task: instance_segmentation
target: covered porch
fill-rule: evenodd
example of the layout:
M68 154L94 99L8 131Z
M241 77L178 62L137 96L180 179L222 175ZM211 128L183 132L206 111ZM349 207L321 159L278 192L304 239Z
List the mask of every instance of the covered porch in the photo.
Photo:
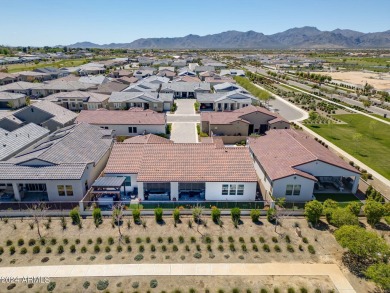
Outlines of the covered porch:
M94 181L91 187L92 200L97 202L99 206L105 208L110 209L114 206L115 202L119 202L130 203L130 197L127 202L126 184L125 186L126 177L100 177ZM124 192L121 192L122 187Z
M33 183L5 182L0 184L0 202L12 202L16 201L20 202L24 201L28 202L43 201L47 201L49 200L47 191L47 187L46 183Z
M341 176L319 176L316 177L318 181L314 185L314 194L329 193L348 193L355 194L358 188L360 176L345 177Z

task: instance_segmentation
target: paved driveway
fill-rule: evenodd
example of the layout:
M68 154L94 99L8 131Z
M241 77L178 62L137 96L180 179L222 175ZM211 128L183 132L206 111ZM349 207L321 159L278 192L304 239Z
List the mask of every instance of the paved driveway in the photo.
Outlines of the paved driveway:
M179 99L175 100L175 102L177 105L177 110L175 114L181 115L182 114L195 114L194 104L196 101L196 99Z
M176 143L196 143L198 142L196 126L196 123L188 122L182 122L178 123L172 123L172 128L171 135L170 139L174 141Z

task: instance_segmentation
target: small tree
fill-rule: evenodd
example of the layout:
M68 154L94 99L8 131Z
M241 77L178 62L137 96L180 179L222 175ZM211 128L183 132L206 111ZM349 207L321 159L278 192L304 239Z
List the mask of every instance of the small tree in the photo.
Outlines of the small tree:
M163 209L161 208L155 208L154 212L155 216L155 218L156 222L161 223L163 220Z
M367 231L365 229L358 226L353 226L345 225L335 231L335 237L338 242L342 247L346 248L360 260L365 259L372 259L377 260L383 258L387 258L389 253L389 247L384 239L379 236L375 232Z
M331 223L331 219L333 211L339 207L339 204L335 201L331 199L326 199L323 204L323 211L326 217L327 222L330 223Z
M349 203L347 207L350 212L356 216L359 216L361 210L362 204L363 203L359 202L356 201L354 202Z
M120 240L122 237L121 228L123 216L123 208L124 208L123 204L119 203L118 203L114 205L112 215L113 220L118 228L119 238Z
M256 223L259 222L260 212L261 211L257 209L253 209L250 211L250 215L252 222Z
M357 154L358 147L363 138L363 135L360 133L355 133L354 135L353 133L352 139L355 145L355 151Z
M70 211L70 214L69 214L72 220L72 223L76 225L80 224L81 220L79 211L78 207L76 207Z
M305 204L305 215L308 221L312 223L317 224L322 214L323 208L322 204L318 201L316 199Z
M220 209L219 209L215 206L213 206L211 210L211 216L212 220L214 223L218 223L220 219L221 215L221 213Z
M367 222L372 226L373 226L380 222L381 218L383 217L385 212L384 208L382 204L376 201L372 200L368 200L365 205L364 207L364 211L367 218Z
M173 211L173 217L175 224L179 222L180 220L180 210L179 208L175 208Z
M240 221L241 213L241 212L240 208L236 207L231 209L231 215L233 222L237 222L236 223Z
M344 225L357 225L359 224L357 216L352 213L348 208L337 208L332 211L331 219L330 223L336 227L340 227Z
M92 213L93 218L95 226L98 227L101 223L102 225L103 220L101 212L101 209L99 208L94 208L93 212Z
M41 203L33 204L29 209L30 213L32 214L33 220L33 221L36 225L39 238L42 238L40 231L40 225L39 225L41 221L42 220L46 217L46 213L48 209L48 208L45 203L39 202Z
M390 264L380 263L372 265L366 270L365 274L366 276L367 277L377 284L380 288L386 292L390 291Z
M141 213L139 208L134 208L132 212L133 219L136 224L139 224L141 221Z

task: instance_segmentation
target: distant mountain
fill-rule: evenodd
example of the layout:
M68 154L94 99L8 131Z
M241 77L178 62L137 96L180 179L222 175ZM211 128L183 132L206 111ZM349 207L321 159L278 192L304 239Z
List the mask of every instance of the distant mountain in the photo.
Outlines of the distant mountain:
M151 49L155 48L164 49L273 49L326 48L390 48L390 31L371 33L366 33L345 29L338 29L331 31L322 31L314 27L305 26L300 28L293 28L276 34L268 35L252 31L243 32L235 31L230 31L202 36L190 34L184 37L162 38L144 38L138 39L130 43L114 43L102 45L96 44L89 42L80 42L67 46L70 48L106 48Z

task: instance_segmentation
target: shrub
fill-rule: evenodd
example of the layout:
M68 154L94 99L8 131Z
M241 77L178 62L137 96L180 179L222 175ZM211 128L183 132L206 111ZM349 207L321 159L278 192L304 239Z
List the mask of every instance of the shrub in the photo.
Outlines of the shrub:
M302 238L303 243L308 244L309 242L307 238L305 237Z
M67 238L64 238L63 241L64 245L67 245L69 242Z
M239 237L239 241L240 243L244 243L245 241L243 237Z
M47 254L52 252L52 251L51 247L46 247L46 252Z
M108 244L110 245L114 244L114 241L113 237L109 237L108 240Z
M263 250L266 252L270 252L270 249L268 244L263 244Z
M229 248L232 252L235 252L236 251L235 247L233 243L230 243Z
M196 243L196 238L193 236L191 236L190 239L191 243Z
M313 246L312 245L308 245L308 250L310 254L315 254L315 250Z
M276 209L272 208L269 208L267 211L267 220L270 222L274 222L276 218Z
M57 241L56 238L52 238L50 241L51 246L52 245L56 245Z
M24 244L24 240L23 239L19 239L17 243L18 243L18 246L23 246Z
M98 227L103 221L102 215L101 213L101 209L99 208L95 208L92 213L93 218L95 226Z
M256 209L252 209L250 212L250 215L252 222L257 223L259 220L260 214L260 210Z
M110 255L106 255L105 257L105 260L111 260L113 256L109 254Z
M163 209L161 208L155 208L154 211L155 218L156 222L160 223L161 222L163 221Z
M258 246L255 244L253 244L252 247L253 251L258 252Z
M100 251L100 246L97 244L95 244L94 247L94 251L95 253L99 253Z
M229 242L232 243L234 242L234 238L231 236L229 236L228 239Z
M211 215L212 221L217 224L220 219L221 215L221 211L217 207L213 206L211 211Z
M6 246L11 246L13 244L12 240L7 240L6 242Z
M163 243L163 239L160 235L157 240L159 244L160 243Z
M135 261L141 261L143 259L143 255L141 254L137 254L134 258Z
M132 211L133 221L137 224L139 224L141 221L141 213L139 208L134 208Z
M184 243L184 237L183 236L179 236L179 243Z
M163 252L166 252L167 249L165 245L162 245L161 248Z
M84 289L88 289L90 285L90 282L89 281L85 281L83 284L83 287Z
M84 246L82 246L80 251L82 252L80 253L86 253L87 252L87 248Z
M150 247L150 250L153 252L157 251L156 250L155 244L154 246L153 243Z
M272 242L277 243L278 241L277 237L273 236L272 238Z
M291 287L289 287L287 291L289 293L295 293L295 289Z
M247 248L245 244L242 244L241 247L243 252L247 252Z
M233 222L239 222L241 217L241 212L240 208L236 207L231 209L231 215Z
M133 282L132 284L132 288L137 289L139 286L139 282Z
M250 238L250 242L253 243L257 242L256 241L254 237L252 235Z
M31 239L28 241L28 245L30 246L34 246L36 244L36 240L35 239Z
M173 243L173 237L169 236L168 239L168 243L171 243L169 244Z
M96 241L97 244L102 244L102 238L100 237L98 237Z
M102 291L106 289L107 289L107 288L109 285L109 281L105 279L104 280L100 280L98 281L96 286L97 290Z
M279 245L275 245L274 248L275 251L277 252L281 252L281 249Z
M290 244L288 244L287 247L287 251L291 252L292 254L294 251L294 249L292 245Z
M11 255L15 254L16 251L14 246L10 246L9 250Z
M349 203L347 207L348 209L353 215L358 216L359 216L361 210L362 204L359 202L353 202Z
M125 243L128 244L130 243L130 239L129 236L126 235L124 238Z
M193 214L193 219L195 223L199 223L200 222L203 211L204 210L200 207L196 207L193 209L192 216Z
M155 279L154 279L150 281L150 287L152 288L156 288L158 285L158 281Z
M369 266L365 273L366 277L367 277L373 281L386 292L390 290L390 264L380 263Z
M76 248L75 245L71 245L70 247L70 251L71 253L75 253L76 252Z
M138 251L139 249L139 252L143 253L144 251L145 250L143 245L140 245Z
M192 226L193 223L191 219L188 219L187 223L189 228L190 228L191 230Z
M56 285L56 282L52 282L54 281L50 282L49 282L47 286L47 291L51 292L55 289Z
M132 250L132 249L131 245L128 245L127 248L127 252L131 252Z
M22 247L20 251L21 254L26 254L27 253L27 249L24 247Z
M179 208L175 208L173 211L173 218L175 223L178 223L180 220L180 210Z
M259 238L260 243L265 243L265 239L261 236Z
M40 251L40 246L36 245L35 247L34 245L32 252L33 250L33 254L38 254Z
M223 245L220 244L220 246L219 244L217 249L221 252L225 250L224 249Z
M315 200L308 202L305 205L305 215L308 221L312 223L317 224L317 223L320 218L323 211L323 207L322 205L319 201Z
M302 293L308 293L308 290L306 288L302 287L301 286L300 291Z
M189 246L187 245L186 244L185 249L188 253L190 250Z
M75 207L75 208L71 210L69 215L70 215L73 224L77 225L81 222L80 215L78 207Z
M330 223L336 227L340 227L344 225L357 225L359 224L358 217L351 212L348 208L337 208L332 211L331 216Z
M365 205L364 207L364 211L367 218L367 222L371 225L373 226L380 222L381 218L385 215L385 210L382 204L376 201L372 200L368 200Z
M200 259L202 257L201 253L197 252L195 253L194 253L193 257L197 259Z

